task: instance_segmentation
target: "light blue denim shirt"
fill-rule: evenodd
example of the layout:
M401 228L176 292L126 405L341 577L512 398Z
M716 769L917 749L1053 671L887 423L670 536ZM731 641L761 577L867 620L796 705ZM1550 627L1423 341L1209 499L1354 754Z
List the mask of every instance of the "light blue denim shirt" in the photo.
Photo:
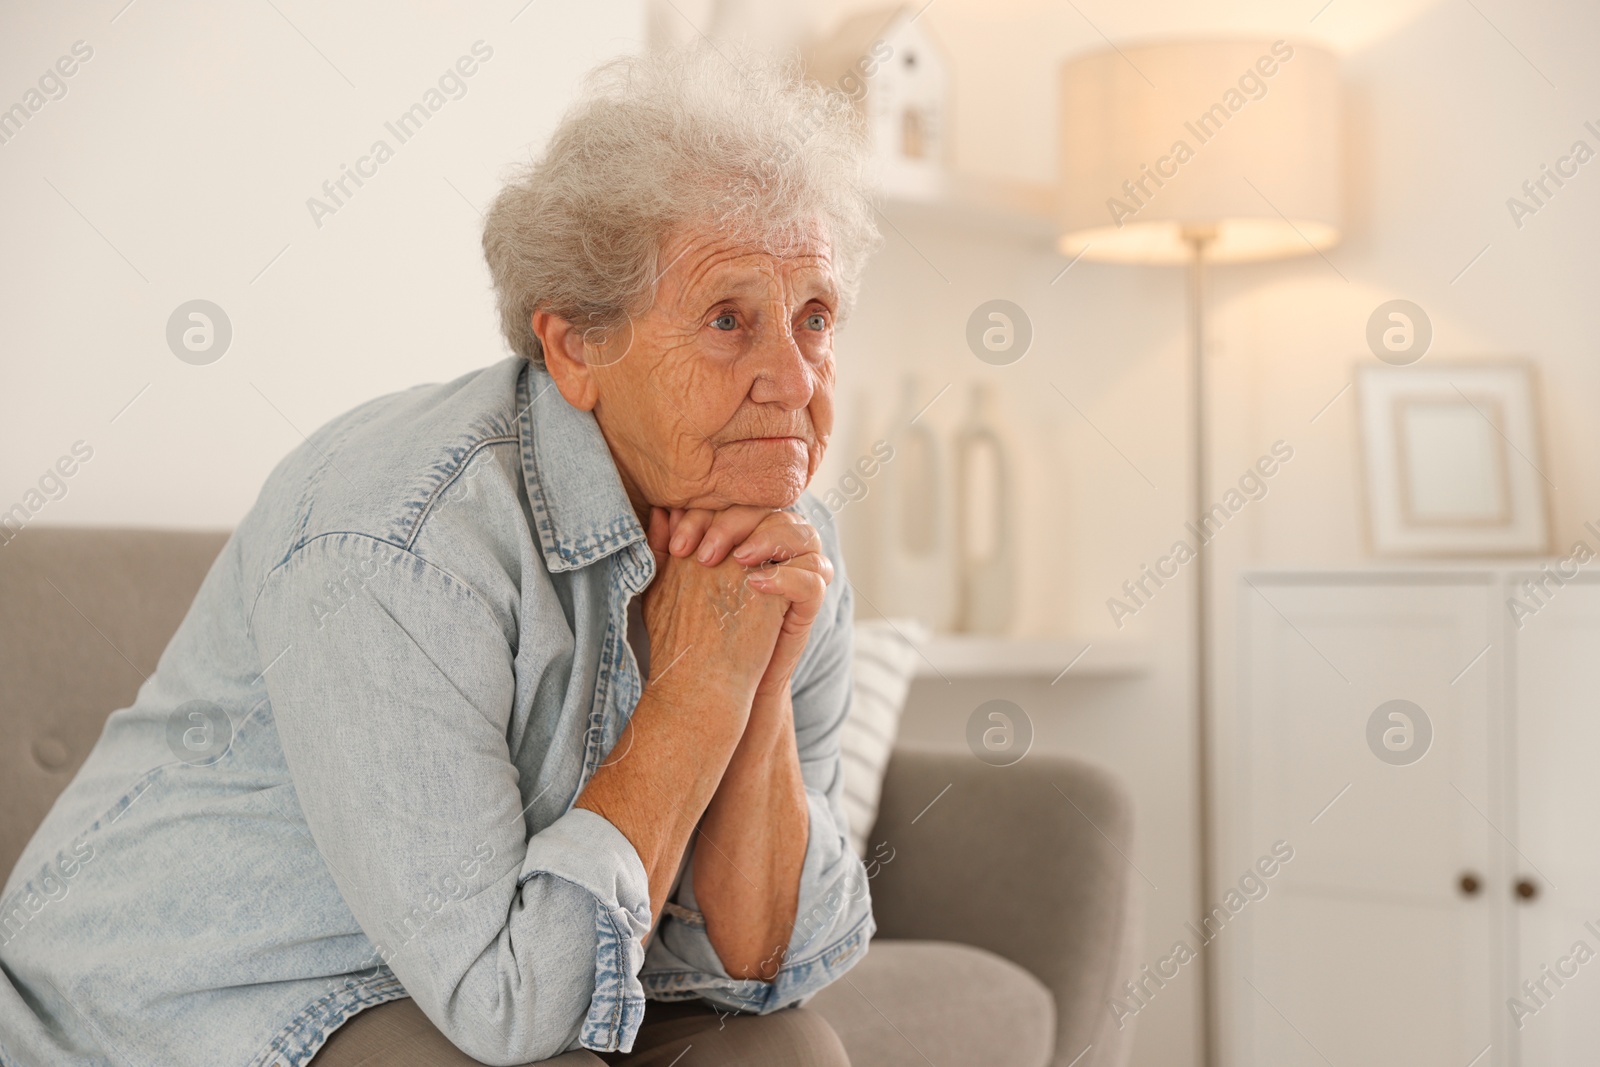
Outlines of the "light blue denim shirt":
M812 497L802 502L838 571L793 682L793 707L810 818L796 931L773 983L731 979L707 938L688 869L652 938L646 871L631 844L608 820L572 804L613 748L642 690L627 632L628 603L652 581L655 563L595 419L567 405L544 372L515 357L443 385L420 387L370 402L324 426L279 465L206 578L193 606L132 706L112 714L97 746L31 841L0 898L0 1057L7 1066L299 1067L355 1012L406 995L463 1051L490 1064L522 1064L577 1047L627 1051L651 999L702 997L724 1009L763 1013L796 1003L835 979L864 955L873 927L862 864L847 844L838 738L850 697L851 600L834 529Z

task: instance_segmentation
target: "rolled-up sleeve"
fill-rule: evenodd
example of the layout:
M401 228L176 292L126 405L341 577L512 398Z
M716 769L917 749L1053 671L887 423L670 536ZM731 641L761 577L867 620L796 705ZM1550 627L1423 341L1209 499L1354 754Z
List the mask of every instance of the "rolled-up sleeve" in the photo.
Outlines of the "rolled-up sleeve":
M725 1010L761 1014L797 1004L845 974L865 953L874 929L866 870L849 843L844 810L840 736L851 702L852 597L832 526L816 523L837 570L823 617L829 624L814 627L791 689L799 756L809 812L809 836L803 864L796 919L787 950L770 961L778 970L770 982L730 977L711 944L693 890L692 864L687 866L679 889L665 908L660 927L650 943L641 979L650 998L668 1000L699 997Z
M343 898L366 937L431 1021L461 1050L489 1064L521 1064L577 1047L628 1051L644 1013L642 941L651 924L646 871L630 842L604 817L575 807L529 838L517 770L508 753L507 729L516 690L513 624L452 575L402 549L358 535L327 535L302 547L272 572L252 612L253 632L266 668L267 713L275 721L299 808Z

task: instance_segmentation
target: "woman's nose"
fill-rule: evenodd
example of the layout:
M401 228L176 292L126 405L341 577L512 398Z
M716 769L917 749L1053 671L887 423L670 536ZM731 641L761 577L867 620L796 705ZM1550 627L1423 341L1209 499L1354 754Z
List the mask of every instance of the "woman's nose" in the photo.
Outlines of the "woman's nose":
M816 375L789 329L777 328L765 332L752 355L756 366L756 376L751 391L751 399L759 403L778 403L790 410L804 408L809 404L816 387Z

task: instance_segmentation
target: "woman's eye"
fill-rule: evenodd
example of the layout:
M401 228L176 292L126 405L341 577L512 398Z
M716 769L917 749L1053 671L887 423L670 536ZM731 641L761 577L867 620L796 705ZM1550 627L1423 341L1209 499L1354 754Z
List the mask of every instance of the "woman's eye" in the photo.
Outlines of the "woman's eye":
M826 316L821 313L814 313L805 319L805 328L816 331L821 331L827 329L827 321Z
M723 313L712 320L712 324L713 328L724 331L731 331L737 327L737 321L736 316L732 313Z

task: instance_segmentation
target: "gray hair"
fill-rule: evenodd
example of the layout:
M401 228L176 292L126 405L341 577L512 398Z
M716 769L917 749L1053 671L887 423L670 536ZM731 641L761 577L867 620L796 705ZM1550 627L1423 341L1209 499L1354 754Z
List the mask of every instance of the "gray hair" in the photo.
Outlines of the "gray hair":
M828 240L841 303L835 315L842 321L855 300L867 258L879 243L866 178L867 154L861 123L850 99L805 79L796 60L760 56L725 44L714 50L703 45L617 59L598 67L551 137L544 155L521 169L500 192L484 220L483 247L496 290L503 334L513 351L542 366L543 349L529 322L534 309L543 309L583 329L611 329L653 300L661 242L678 227L704 226L779 252L807 227L820 223Z

